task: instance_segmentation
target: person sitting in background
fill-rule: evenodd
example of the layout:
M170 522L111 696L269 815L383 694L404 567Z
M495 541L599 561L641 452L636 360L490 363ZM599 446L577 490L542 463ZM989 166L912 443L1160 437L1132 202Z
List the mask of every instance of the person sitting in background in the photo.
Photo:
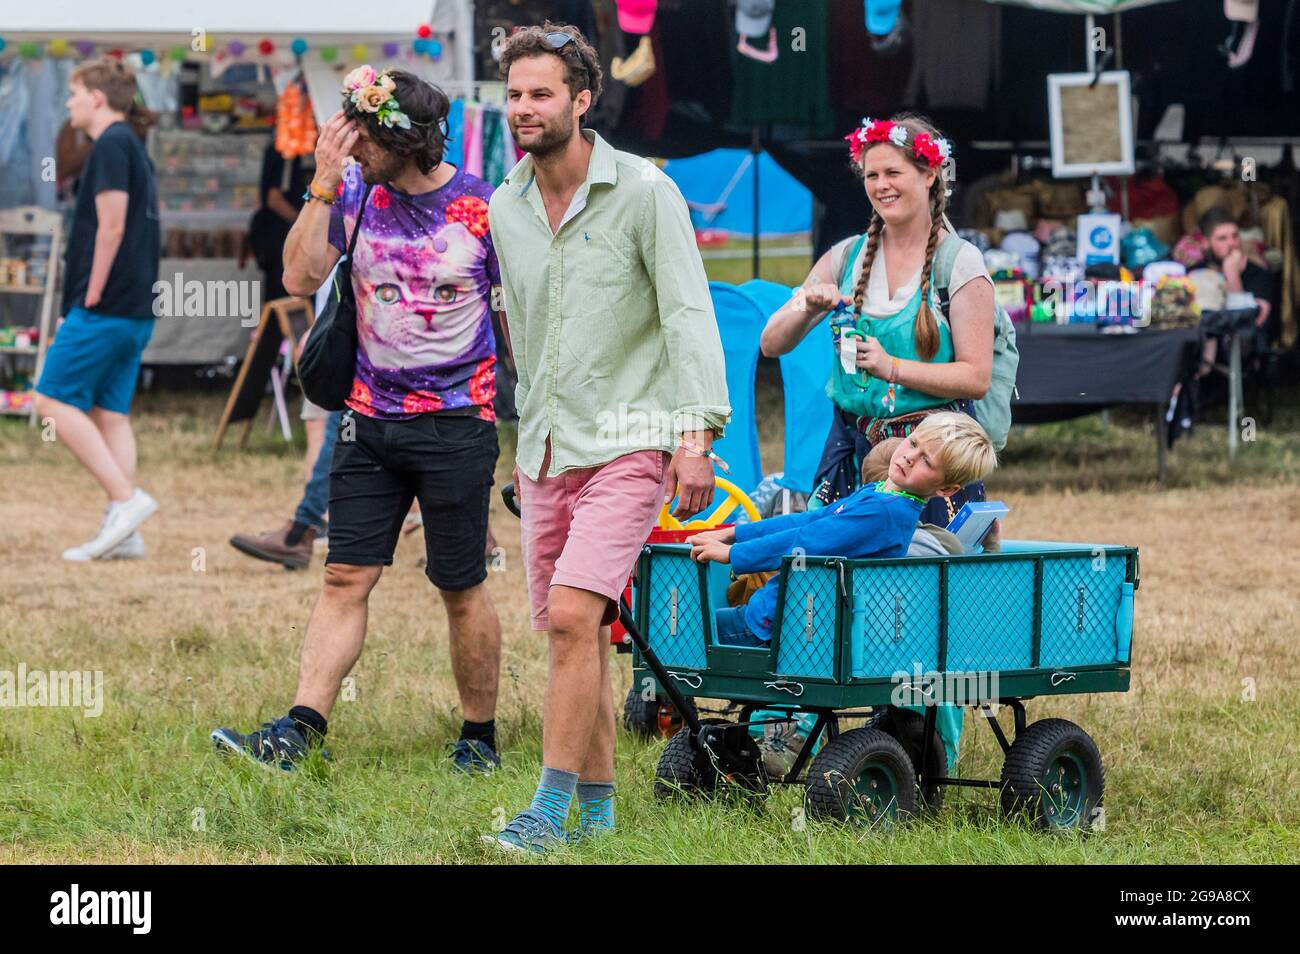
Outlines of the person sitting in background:
M695 561L729 563L741 573L778 569L784 557L793 553L862 559L905 556L926 501L935 496L950 497L968 483L982 479L996 467L996 453L984 429L970 416L959 412L938 412L927 416L892 452L885 480L863 486L832 506L698 534L688 539ZM729 607L716 611L716 636L718 645L764 646L770 643L775 617L780 576L771 578L743 607Z
M1204 301L1207 294L1214 301L1222 300L1226 308L1228 294L1252 293L1258 308L1255 323L1259 331L1259 343L1266 347L1277 336L1276 321L1270 325L1270 317L1275 314L1273 301L1275 297L1273 276L1268 269L1249 259L1243 246L1237 222L1225 208L1217 207L1208 210L1202 217L1199 224L1206 251L1205 265L1214 275L1215 287L1211 289L1196 288L1198 301ZM1206 342L1199 376L1207 375L1213 367L1219 344L1217 337L1209 337ZM1200 281L1206 281L1206 275L1202 271Z

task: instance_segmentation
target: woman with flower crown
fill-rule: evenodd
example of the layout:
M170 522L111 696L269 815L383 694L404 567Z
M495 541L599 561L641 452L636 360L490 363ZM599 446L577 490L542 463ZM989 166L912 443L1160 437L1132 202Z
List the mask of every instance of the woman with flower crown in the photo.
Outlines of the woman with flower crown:
M992 367L995 313L992 283L978 248L952 234L944 214L949 189L944 169L951 147L928 121L914 114L901 114L890 120L866 120L849 137L853 168L861 176L874 213L866 231L840 241L819 259L794 298L770 317L761 337L761 349L769 358L790 352L830 314L828 345L836 351L827 391L835 405L834 419L815 482L814 508L846 495L858 485L861 460L874 444L894 436L906 436L928 413L958 409L974 416L972 403L988 391ZM933 498L922 515L923 522L944 526L966 500L984 500L983 483L975 483L950 499Z

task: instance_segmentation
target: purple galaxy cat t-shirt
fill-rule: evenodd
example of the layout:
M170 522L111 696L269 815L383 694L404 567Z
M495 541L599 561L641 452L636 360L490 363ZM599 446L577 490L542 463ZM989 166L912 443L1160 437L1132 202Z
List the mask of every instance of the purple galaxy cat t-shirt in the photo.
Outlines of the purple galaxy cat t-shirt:
M490 308L491 287L500 283L499 268L488 227L488 201L493 190L487 182L458 168L450 181L439 190L411 196L382 183L372 187L354 255L351 278L357 304L358 347L356 373L348 407L377 419L401 420L432 412L458 412L494 422L495 344ZM358 165L348 165L331 216L329 239L334 247L345 253L365 188Z

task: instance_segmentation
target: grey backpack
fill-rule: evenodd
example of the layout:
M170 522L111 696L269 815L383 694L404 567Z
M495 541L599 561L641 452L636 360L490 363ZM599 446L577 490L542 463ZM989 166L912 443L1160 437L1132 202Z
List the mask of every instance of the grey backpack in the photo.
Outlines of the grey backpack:
M1004 307L995 302L995 330L991 379L989 388L984 397L974 401L975 416L986 432L997 450L1005 448L1011 424L1011 404L1014 393L1019 361L1014 325ZM950 233L936 251L934 265L934 281L941 311L948 316L949 301L948 286L954 261L964 241Z

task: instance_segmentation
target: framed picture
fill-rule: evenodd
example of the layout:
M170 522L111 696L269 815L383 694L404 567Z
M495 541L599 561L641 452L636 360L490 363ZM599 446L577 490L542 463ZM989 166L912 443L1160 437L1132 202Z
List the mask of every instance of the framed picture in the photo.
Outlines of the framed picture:
M1130 88L1130 74L1126 71L1101 72L1095 81L1092 73L1050 74L1048 78L1048 96L1053 177L1060 178L1131 174L1134 170L1134 140Z

